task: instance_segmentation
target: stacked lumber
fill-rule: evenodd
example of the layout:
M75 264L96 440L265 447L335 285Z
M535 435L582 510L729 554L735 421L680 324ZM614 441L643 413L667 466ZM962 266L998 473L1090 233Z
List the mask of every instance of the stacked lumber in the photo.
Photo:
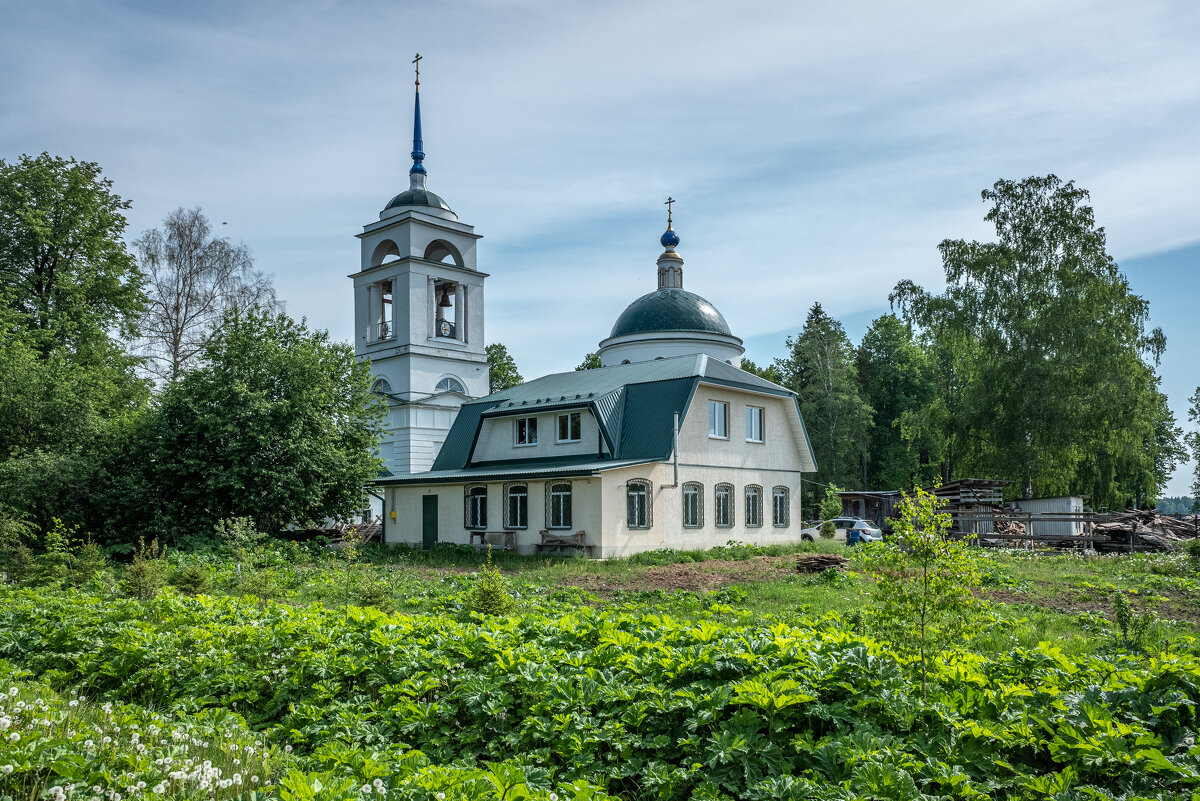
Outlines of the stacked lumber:
M1192 539L1196 536L1198 520L1196 515L1182 519L1164 515L1154 510L1135 510L1115 515L1112 520L1097 524L1094 529L1097 550L1119 550L1129 547L1131 535L1136 535L1135 544L1139 550L1169 550L1179 548L1184 541Z
M849 561L845 557L835 554L802 554L797 557L797 571L804 573L819 573L829 569L843 569Z

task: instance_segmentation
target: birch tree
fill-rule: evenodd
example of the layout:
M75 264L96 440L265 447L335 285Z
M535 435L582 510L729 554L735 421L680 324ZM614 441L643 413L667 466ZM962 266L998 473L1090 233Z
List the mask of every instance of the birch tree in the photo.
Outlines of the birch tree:
M185 209L181 207L167 215L160 229L149 229L134 243L142 269L147 277L148 302L141 323L142 349L147 358L146 369L154 378L174 383L184 371L195 366L205 344L221 324L226 310L234 306L245 309L258 306L270 311L278 307L271 277L253 269L253 260L248 247L214 235L210 223L200 208Z

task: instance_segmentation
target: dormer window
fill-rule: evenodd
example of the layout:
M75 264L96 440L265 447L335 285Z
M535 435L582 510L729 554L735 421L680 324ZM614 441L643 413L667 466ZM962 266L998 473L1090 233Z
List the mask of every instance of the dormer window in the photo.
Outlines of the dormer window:
M578 442L582 439L581 412L570 412L557 415L557 422L557 443L563 443Z
M537 417L527 417L514 419L514 445L520 447L529 446L533 446L537 444Z

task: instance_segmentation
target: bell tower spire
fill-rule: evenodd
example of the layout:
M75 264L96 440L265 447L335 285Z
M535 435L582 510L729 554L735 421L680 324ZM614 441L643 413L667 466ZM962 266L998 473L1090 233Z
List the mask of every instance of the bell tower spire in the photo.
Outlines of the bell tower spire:
M425 185L427 173L423 163L425 156L422 137L419 86L419 61L423 58L418 52L412 62L415 66L415 86L413 148L411 154L413 165L410 170L410 189L426 189Z

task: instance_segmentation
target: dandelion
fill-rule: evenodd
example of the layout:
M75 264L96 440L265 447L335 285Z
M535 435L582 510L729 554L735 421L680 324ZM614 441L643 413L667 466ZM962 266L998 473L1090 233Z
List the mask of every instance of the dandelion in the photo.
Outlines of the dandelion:
M9 691L8 692L9 696L14 697L18 694L18 689L15 687L10 687Z
M12 774L15 769L12 764L8 764L0 768L0 772L2 772L6 775Z
M109 744L113 741L111 736L105 736L103 739L103 743L105 744Z
M91 787L91 791L95 794L99 794L102 792L102 788L98 785Z
M444 792L440 792L436 794L437 801L444 801L445 797L445 793Z
M76 707L80 704L79 703L77 699L74 699L69 702L68 706L72 708Z
M288 745L285 745L284 749L285 753L289 753L292 751L292 747L289 743Z
M550 801L558 801L559 797L558 798L557 794L552 792L549 797Z
M380 778L376 778L372 783L376 788L381 787L383 783L381 779Z
M377 793L380 795L385 795L387 791L385 787L380 786L375 788Z
M364 794L368 794L372 792L372 787L368 784L364 784L359 790Z
M9 735L9 739L13 742L16 742L20 740L20 736L18 732L13 732Z
M256 775L252 775L250 779L251 783L256 785L259 781L259 777Z

